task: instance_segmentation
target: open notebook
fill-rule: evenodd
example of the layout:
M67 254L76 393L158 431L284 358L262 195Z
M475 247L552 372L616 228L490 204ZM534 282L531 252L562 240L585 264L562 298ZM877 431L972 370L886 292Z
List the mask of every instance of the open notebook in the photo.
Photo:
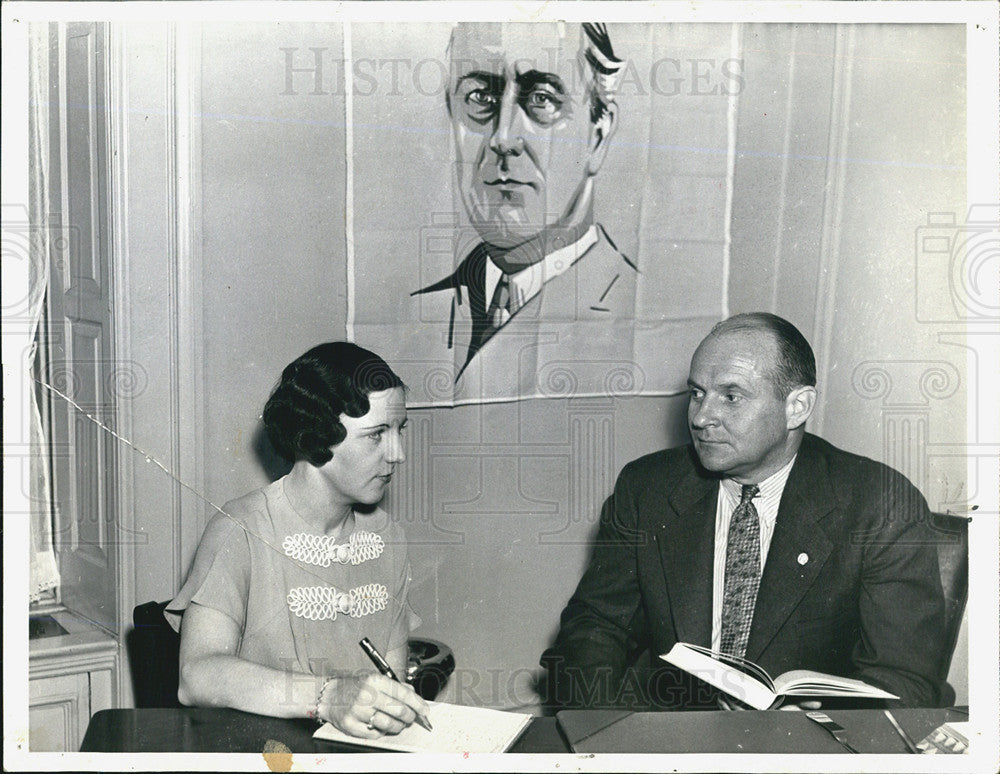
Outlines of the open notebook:
M429 701L430 709L428 717L434 731L428 731L415 723L396 736L384 736L369 740L344 734L328 722L315 732L314 738L347 744L405 752L469 753L493 753L506 751L521 735L531 720L532 715Z

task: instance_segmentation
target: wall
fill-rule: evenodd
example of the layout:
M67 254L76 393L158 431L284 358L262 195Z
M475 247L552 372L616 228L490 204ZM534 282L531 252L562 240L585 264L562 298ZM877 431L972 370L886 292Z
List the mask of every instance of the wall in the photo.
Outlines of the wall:
M937 257L919 251L930 213L952 213L961 224L965 213L965 84L964 28L951 26L913 28L883 26L747 25L743 32L747 68L739 118L734 193L731 312L767 308L791 319L806 333L817 353L820 400L809 428L841 447L887 463L907 474L937 511L963 508L970 496L966 467L966 339L950 299L932 295L929 280L948 288L947 267L929 265ZM967 656L964 631L953 662L952 682L965 697Z
M737 110L729 310L774 309L800 325L818 348L824 399L813 427L839 445L897 465L917 481L936 508L948 504L965 473L943 454L961 442L963 387L932 377L921 382L921 363L957 362L951 349L915 317L913 237L929 211L963 212L962 93L949 90L962 60L926 62L923 50L962 52L961 34L942 28L915 38L885 29L746 25L740 32L746 79ZM166 446L183 465L201 455L194 479L207 499L220 504L266 482L282 470L259 435L259 413L284 364L318 341L342 337L346 320L344 100L326 80L320 94L305 94L311 74L295 75L295 95L288 94L283 48L320 49L328 68L343 46L337 25L207 25L158 44L169 55L181 44L192 108L188 149L193 166L187 264L199 281L181 289L182 298L197 298L198 364L178 371L191 382L193 412L175 413L200 440L191 455L184 437ZM449 687L449 698L506 707L531 703L532 672L584 565L600 504L625 461L683 439L684 397L530 401L512 404L412 411L407 463L393 484L385 506L410 534L415 583L411 602L425 622L419 634L448 642L465 672ZM699 216L720 246L727 245L726 170L717 163L728 142L726 107L693 98L677 100L671 119L681 135L698 135L700 143L668 147L657 168L699 178L710 166L722 192L707 200L678 193L677 208ZM161 522L145 514L150 540L137 553L136 582L144 600L172 596L210 509L186 499ZM162 356L156 329L141 320L160 313L171 279L151 278L133 298L131 320L148 332L149 368ZM913 400L881 392L881 377L854 373L869 360L907 369L917 352L918 373L892 376L894 388L917 389ZM941 456L924 464L893 455L924 447L899 443L896 433L913 427L940 446ZM729 57L731 26L698 27L698 51ZM135 506L160 514L171 500L144 503L142 495L163 490L152 482L135 493ZM134 151L136 191L163 183L137 175L144 165L138 148ZM158 215L150 215L147 261L154 264ZM154 559L166 543L177 547L169 566ZM154 95L161 86L154 66L145 87ZM153 394L141 417L155 423ZM950 102L928 107L928 93Z
M206 492L218 505L261 485L274 462L265 453L262 468L258 416L284 365L316 343L342 337L346 320L346 246L344 228L344 106L342 97L332 94L301 101L281 94L285 87L283 46L342 50L341 29L337 24L208 24L201 31L202 230L204 318Z

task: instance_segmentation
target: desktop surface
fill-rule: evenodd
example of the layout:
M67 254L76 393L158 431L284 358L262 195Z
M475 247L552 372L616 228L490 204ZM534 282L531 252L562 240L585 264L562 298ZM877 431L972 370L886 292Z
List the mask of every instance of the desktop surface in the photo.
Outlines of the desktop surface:
M573 751L579 753L641 753L780 754L784 753L849 754L826 729L811 720L801 711L767 711L633 712L609 710L568 710L557 713L560 730ZM909 754L906 744L880 709L857 710L829 709L828 716L845 730L852 746L860 753ZM964 710L926 709L893 709L893 715L902 728L917 742L945 722L968 720Z
M838 754L845 752L823 729L810 723L799 711L732 712L714 711L633 713L598 710L560 712L558 717L535 717L509 753L697 753L783 753ZM312 738L317 724L307 719L281 719L226 709L183 708L175 709L104 710L93 715L81 747L82 752L166 753L173 752L260 753L278 743L294 753L379 752L371 748L343 745ZM846 729L859 752L898 754L907 750L881 711L869 710L830 710L829 715ZM952 709L902 709L892 711L904 729L918 741L944 722L968 720L965 711Z
M277 741L294 753L369 752L386 752L378 749L340 744L312 738L318 724L308 719L284 719L252 714L229 709L187 708L175 709L102 710L92 717L81 747L81 752L196 752L261 753L270 741L269 750ZM534 753L567 753L569 748L558 731L555 718L539 717L534 719L509 752Z

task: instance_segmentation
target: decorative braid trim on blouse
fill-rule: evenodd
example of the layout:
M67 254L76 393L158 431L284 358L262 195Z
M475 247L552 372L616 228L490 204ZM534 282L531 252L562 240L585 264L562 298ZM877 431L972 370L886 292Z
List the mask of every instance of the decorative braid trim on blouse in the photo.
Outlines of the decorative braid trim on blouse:
M322 620L336 620L339 612L357 618L384 610L388 603L388 591L385 585L376 583L362 585L346 592L331 586L299 587L290 590L287 599L289 608L295 615L315 621Z
M327 568L334 561L344 564L358 565L366 561L376 559L383 553L385 545L381 535L364 530L356 530L350 537L348 543L336 544L333 537L303 533L298 533L286 537L283 542L283 548L286 555L298 561Z

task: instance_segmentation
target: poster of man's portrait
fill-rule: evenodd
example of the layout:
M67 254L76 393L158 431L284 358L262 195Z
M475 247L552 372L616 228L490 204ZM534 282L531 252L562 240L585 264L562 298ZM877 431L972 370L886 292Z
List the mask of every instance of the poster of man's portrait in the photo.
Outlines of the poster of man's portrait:
M355 171L378 183L356 186L353 330L358 337L388 350L415 375L412 399L419 404L490 402L545 397L677 394L684 389L681 353L691 348L704 321L722 310L727 270L724 222L731 204L726 183L730 134L727 120L743 84L742 61L734 55L731 30L706 28L699 34L697 59L682 54L695 43L678 29L621 24L561 23L468 23L425 26L420 35L394 38L390 47L403 63L391 88L377 70L379 93L396 88L396 98L353 97L353 114L365 142L355 146ZM357 62L385 61L386 29L364 25L353 31L352 48ZM412 223L409 236L388 246L388 223ZM401 181L404 169L410 184L387 199L388 176ZM400 143L385 140L398 126L411 127Z

